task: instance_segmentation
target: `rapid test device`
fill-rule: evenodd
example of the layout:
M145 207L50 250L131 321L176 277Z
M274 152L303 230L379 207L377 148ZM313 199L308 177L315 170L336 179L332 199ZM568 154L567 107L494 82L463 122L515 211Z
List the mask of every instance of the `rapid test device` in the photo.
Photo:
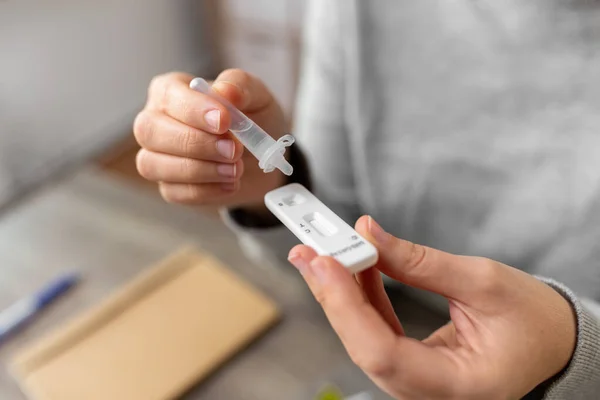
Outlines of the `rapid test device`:
M293 168L284 157L285 149L294 143L294 138L290 135L285 135L276 141L248 117L215 91L208 82L199 77L192 79L189 87L212 98L221 104L228 110L231 120L230 131L259 162L259 167L266 173L271 172L276 168L289 177L293 172Z
M301 184L292 183L269 192L265 196L265 203L268 209L301 241L306 245L311 247L320 255L332 256L354 274L373 266L378 261L378 253L375 247L338 216Z

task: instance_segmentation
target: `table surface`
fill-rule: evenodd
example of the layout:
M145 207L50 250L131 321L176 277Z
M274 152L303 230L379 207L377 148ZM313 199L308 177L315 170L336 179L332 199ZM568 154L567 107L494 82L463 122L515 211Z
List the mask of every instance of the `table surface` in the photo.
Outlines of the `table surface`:
M90 168L81 170L59 183L47 188L0 216L0 309L39 287L63 271L77 270L83 274L83 280L78 287L55 303L21 332L0 347L0 397L5 400L26 399L7 370L7 364L15 351L101 299L148 267L183 245L190 244L214 254L241 276L262 290L279 304L284 316L282 322L185 395L184 399L246 399L251 400L288 399L309 399L323 381L336 383L349 393L365 390L372 391L376 399L386 399L352 363L303 282L294 269L288 266L268 266L252 264L241 251L234 235L216 219L192 209L167 204L153 193L110 175ZM421 338L445 322L444 317L431 312L392 292L392 299L409 335Z

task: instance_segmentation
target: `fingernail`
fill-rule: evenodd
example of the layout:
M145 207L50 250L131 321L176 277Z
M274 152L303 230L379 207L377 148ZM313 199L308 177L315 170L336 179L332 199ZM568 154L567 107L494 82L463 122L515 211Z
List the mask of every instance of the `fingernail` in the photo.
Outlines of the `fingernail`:
M377 242L381 244L385 243L390 239L390 235L382 229L380 225L371 217L369 215L368 224L368 228L370 233Z
M304 259L301 254L295 253L296 254L292 254L288 257L288 261L298 269L300 273L304 275L309 269L310 267L308 260Z
M219 140L216 144L218 153L224 157L231 160L234 158L235 146L234 142L231 140Z
M329 279L329 268L326 261L320 257L316 257L310 264L310 268L312 273L321 284L326 283Z
M215 133L219 133L220 123L220 116L221 114L219 110L213 110L209 111L205 114L204 118L207 124L213 129Z
M222 185L221 183L221 188L225 191L235 191L237 188L237 184L235 183L223 183Z
M218 164L216 169L218 174L225 177L235 177L236 173L236 164Z

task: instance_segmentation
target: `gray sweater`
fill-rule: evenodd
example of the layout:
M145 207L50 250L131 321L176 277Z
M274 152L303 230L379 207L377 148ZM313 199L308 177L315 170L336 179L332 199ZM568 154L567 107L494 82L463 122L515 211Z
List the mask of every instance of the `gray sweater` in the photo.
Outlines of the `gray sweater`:
M578 343L569 369L546 390L546 399L600 399L600 245L600 66L600 2L587 0L313 0L308 8L303 65L294 135L308 160L316 194L351 224L363 213L368 213L396 236L454 253L489 257L537 275L570 300L578 315ZM250 255L265 263L267 259L283 260L297 240L281 226L261 229L245 226L228 211L222 213Z

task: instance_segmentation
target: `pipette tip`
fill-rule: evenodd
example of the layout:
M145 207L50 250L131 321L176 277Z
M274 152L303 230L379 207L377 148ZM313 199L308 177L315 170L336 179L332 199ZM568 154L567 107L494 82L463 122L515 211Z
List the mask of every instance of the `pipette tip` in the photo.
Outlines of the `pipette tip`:
M293 172L293 168L291 164L283 157L281 157L275 165L281 172L287 176L291 176Z

